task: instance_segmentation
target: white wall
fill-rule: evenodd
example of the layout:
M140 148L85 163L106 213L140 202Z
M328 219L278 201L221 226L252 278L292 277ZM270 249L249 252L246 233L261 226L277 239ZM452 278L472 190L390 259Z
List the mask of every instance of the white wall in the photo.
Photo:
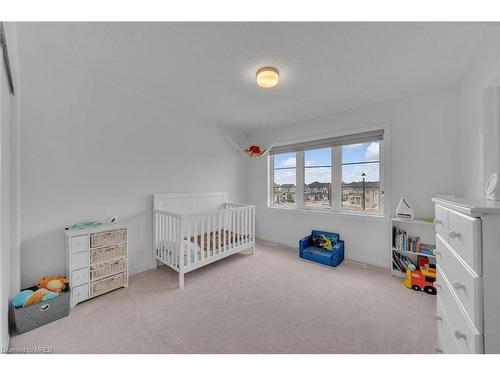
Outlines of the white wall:
M202 191L227 191L229 200L242 200L245 196L245 160L234 151L215 125L170 109L167 102L161 102L161 93L148 95L128 89L126 82L116 86L107 81L96 80L82 72L59 67L55 70L43 65L38 69L21 69L23 88L23 106L21 122L21 160L22 286L30 286L41 276L65 272L65 244L64 227L84 220L103 219L116 214L129 224L129 254L131 274L152 267L152 193L157 192Z
M18 125L18 85L17 45L15 25L11 23L4 23L5 38L7 42L10 66L16 92L16 97L11 94L2 50L0 54L0 170L0 292L0 335L2 348L8 347L9 338L8 321L8 308L9 298L19 290L20 271L19 262L19 150L18 136L19 132Z
M1 348L8 346L9 335L8 332L8 301L10 285L10 205L9 196L10 152L9 141L10 119L9 112L10 103L9 96L10 96L3 56L3 52L0 52L0 157L0 226L0 304L1 306L0 317Z
M485 114L489 94L495 85L500 87L500 25L492 25L488 31L483 44L477 52L463 79L460 90L460 149L464 151L460 153L461 189L466 197L484 197L484 188L487 177L494 172L500 173L499 168L500 164L499 155L500 141L498 128L499 124L489 126Z
M400 197L404 194L415 204L416 217L433 217L433 207L430 199L437 194L458 193L459 167L457 161L459 153L457 128L458 94L457 87L448 90L424 94L416 97L381 103L358 109L348 111L296 125L292 128L287 128L270 131L262 130L250 134L250 138L256 144L265 139L274 138L280 132L290 132L284 141L332 134L343 131L385 125L390 128L390 140L385 141L384 149L391 148L387 167L386 192L389 199L390 212L393 216ZM355 260L385 267L389 266L389 234L390 227L388 220L364 219L342 215L313 215L266 208L267 190L267 161L263 159L249 161L250 176L249 193L250 201L255 202L257 209L257 236L264 239L297 247L297 240L314 228L338 231L346 242L346 257Z

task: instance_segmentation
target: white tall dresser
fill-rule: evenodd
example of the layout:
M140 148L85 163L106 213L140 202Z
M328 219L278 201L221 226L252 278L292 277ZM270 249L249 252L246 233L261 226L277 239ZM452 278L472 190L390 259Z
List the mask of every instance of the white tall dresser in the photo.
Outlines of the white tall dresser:
M436 249L437 275L436 283L437 293L437 311L436 315L438 334L438 341L436 349L437 353L460 353L467 354L490 353L500 353L500 202L476 201L461 198L447 197L431 199L435 205Z
M127 244L128 234L127 227L121 224L111 224L109 225L101 225L95 228L79 230L71 229L65 231L67 252L66 261L71 293L70 307L72 308L78 303L118 288L128 286L128 253Z

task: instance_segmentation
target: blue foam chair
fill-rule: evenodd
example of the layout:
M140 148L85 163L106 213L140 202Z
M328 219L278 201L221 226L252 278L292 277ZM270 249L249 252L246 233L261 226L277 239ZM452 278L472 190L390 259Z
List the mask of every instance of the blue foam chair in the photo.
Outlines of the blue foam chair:
M344 241L340 239L339 234L329 232L313 230L310 235L299 240L299 256L302 258L319 263L335 267L339 265L344 260ZM332 250L327 250L320 247L316 247L312 239L314 237L320 237L322 234L334 240L335 244Z

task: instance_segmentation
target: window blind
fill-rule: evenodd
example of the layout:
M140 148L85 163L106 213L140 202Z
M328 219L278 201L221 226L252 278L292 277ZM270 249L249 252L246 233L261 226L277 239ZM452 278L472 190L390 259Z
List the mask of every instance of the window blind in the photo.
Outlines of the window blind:
M376 130L352 134L309 141L296 143L292 144L275 146L270 149L269 154L277 154L323 148L344 145L363 143L374 141L379 141L383 140L384 130L380 129L381 130Z

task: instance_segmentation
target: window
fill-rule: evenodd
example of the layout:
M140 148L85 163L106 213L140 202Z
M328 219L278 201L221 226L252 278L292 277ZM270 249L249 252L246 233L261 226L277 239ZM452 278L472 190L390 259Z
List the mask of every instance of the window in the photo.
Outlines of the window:
M273 195L272 199L273 205L282 206L293 206L296 202L296 153L286 153L284 154L279 154L274 156L273 191Z
M332 157L332 148L324 148L322 149L310 150L304 151L304 207L330 207L331 205Z
M381 151L383 144L383 130L373 131L273 147L270 151L269 157L270 175L270 185L269 205L275 207L342 212L352 212L370 215L383 215L384 188L383 190Z
M379 151L380 145L378 141L372 141L372 142L342 145L342 209L359 211L374 212L379 212L380 205Z

